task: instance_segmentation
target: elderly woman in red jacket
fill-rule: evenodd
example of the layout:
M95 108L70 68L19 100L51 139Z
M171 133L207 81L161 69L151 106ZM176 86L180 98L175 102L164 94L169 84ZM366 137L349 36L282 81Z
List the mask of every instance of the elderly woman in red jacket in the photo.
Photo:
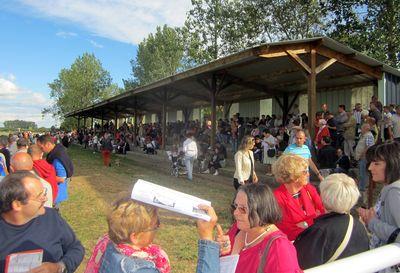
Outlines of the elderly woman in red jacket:
M302 231L313 224L315 218L325 212L321 199L315 187L309 183L309 167L307 161L298 155L287 154L289 155L282 155L275 163L272 167L272 171L278 183L282 184L273 192L282 211L282 220L277 224L278 228L288 236L289 240L293 241Z

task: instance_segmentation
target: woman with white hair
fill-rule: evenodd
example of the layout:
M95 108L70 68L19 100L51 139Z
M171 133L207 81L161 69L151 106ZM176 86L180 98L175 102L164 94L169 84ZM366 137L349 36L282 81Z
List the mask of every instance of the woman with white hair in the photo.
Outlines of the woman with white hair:
M365 227L358 219L350 214L350 211L357 202L360 196L360 193L354 180L345 174L332 174L325 178L320 184L321 198L327 213L318 217L314 220L314 224L301 233L294 242L297 251L298 259L300 266L303 270L369 250L369 239Z
M327 125L327 121L324 119L319 119L318 124L318 130L315 137L314 143L318 150L322 148L323 147L322 140L323 138L327 136L330 137L330 134L329 129Z

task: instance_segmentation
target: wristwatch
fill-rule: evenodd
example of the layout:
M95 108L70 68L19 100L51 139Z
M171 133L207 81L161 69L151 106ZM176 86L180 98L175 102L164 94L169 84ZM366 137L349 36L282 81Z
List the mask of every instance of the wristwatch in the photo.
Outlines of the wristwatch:
M67 273L67 269L65 263L62 261L61 261L57 263L59 266L58 273Z

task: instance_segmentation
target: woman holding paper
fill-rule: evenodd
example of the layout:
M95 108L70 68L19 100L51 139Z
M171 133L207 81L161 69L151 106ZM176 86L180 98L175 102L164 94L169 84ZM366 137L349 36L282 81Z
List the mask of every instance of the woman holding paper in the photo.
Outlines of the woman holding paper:
M274 225L281 220L280 210L271 190L267 185L261 184L247 184L239 188L232 206L235 222L226 235L218 235L216 240L220 243L221 249L221 255L239 255L239 260L235 272L240 273L250 273L263 272L274 273L279 272L294 273L301 272L297 260L297 256L295 248L285 235Z
M258 183L258 178L255 171L254 164L254 157L252 149L253 149L255 142L254 138L251 136L245 136L243 139L239 149L236 153L234 157L235 161L234 186L236 190L242 185L249 183Z

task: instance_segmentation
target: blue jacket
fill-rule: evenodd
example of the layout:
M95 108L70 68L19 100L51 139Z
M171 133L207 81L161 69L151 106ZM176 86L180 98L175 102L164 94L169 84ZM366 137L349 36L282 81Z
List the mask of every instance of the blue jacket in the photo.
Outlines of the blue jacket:
M108 244L108 245L100 266L99 273L159 273L160 271L155 267L154 263L138 258L128 257L118 252L112 243ZM203 240L199 240L198 245L198 260L196 273L220 273L219 262L219 245L213 241Z

